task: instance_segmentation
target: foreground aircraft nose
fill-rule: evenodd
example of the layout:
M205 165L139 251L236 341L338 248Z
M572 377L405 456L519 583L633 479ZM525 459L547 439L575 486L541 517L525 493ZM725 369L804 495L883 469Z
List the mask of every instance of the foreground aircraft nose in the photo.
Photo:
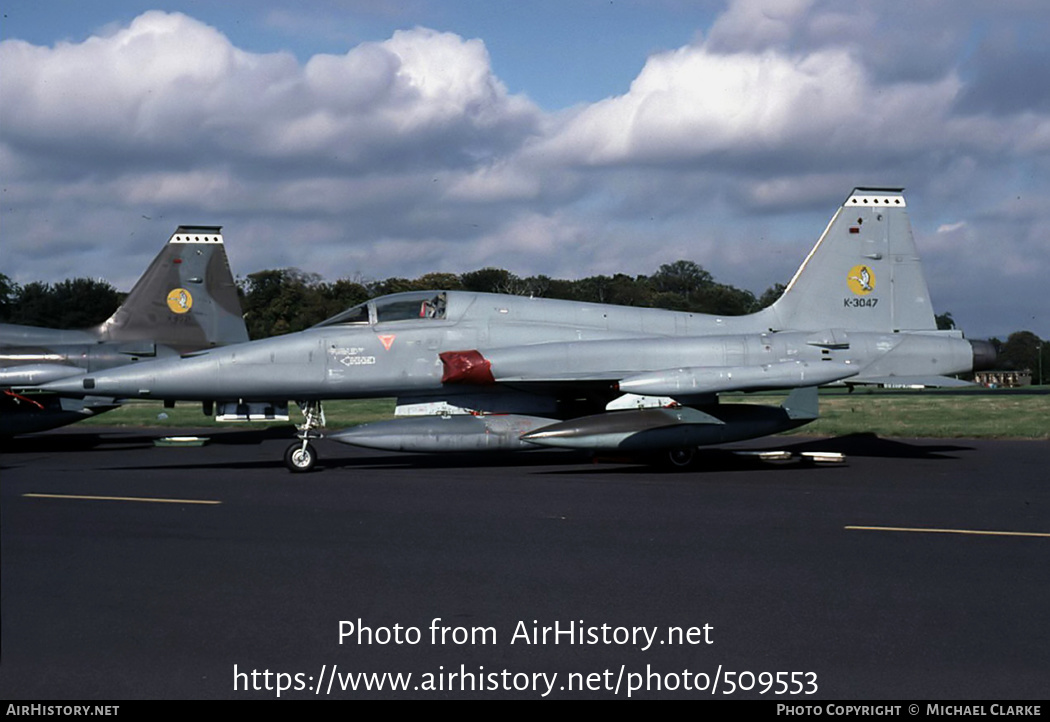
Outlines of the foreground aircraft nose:
M997 355L994 345L987 341L979 340L975 341L971 340L970 344L972 348L973 358L973 371L989 370L994 368L996 363Z

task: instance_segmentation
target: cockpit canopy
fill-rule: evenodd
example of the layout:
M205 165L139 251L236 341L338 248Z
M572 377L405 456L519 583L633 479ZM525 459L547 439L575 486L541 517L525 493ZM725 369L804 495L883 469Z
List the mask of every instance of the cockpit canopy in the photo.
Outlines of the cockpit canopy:
M334 316L319 324L319 327L360 324L361 325L423 319L446 319L447 297L446 292L423 291L421 292L410 292L380 297L353 307Z

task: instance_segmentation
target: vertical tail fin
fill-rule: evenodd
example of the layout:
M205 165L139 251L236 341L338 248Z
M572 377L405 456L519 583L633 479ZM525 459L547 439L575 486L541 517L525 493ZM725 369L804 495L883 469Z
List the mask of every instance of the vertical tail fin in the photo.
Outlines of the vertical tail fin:
M247 341L248 337L235 285L226 255L220 226L179 226L166 245L136 284L120 308L98 328L99 339L105 341L147 341L185 351Z
M838 211L779 299L770 309L776 329L813 330L832 328L887 332L936 329L932 306L913 237L902 189L856 188Z

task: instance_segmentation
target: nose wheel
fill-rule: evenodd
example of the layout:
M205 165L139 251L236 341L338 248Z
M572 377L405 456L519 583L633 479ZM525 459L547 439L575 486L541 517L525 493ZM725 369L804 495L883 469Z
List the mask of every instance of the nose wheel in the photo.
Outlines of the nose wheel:
M309 442L304 440L303 442L297 442L292 444L286 451L284 457L285 463L288 469L294 473L303 473L312 470L316 463L317 457L316 450Z
M287 448L284 457L286 467L293 473L303 473L311 471L314 467L318 458L316 450L313 445L309 443L311 439L321 438L321 434L317 433L316 429L324 426L325 420L320 401L316 401L300 402L299 406L304 414L304 422L297 426L297 441Z

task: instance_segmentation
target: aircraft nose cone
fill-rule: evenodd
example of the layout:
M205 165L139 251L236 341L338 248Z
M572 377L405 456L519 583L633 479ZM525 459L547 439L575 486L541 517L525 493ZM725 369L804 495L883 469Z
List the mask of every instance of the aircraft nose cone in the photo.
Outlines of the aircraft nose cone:
M994 345L987 341L979 340L975 341L970 341L973 355L973 370L977 371L993 369L996 363L997 355Z

